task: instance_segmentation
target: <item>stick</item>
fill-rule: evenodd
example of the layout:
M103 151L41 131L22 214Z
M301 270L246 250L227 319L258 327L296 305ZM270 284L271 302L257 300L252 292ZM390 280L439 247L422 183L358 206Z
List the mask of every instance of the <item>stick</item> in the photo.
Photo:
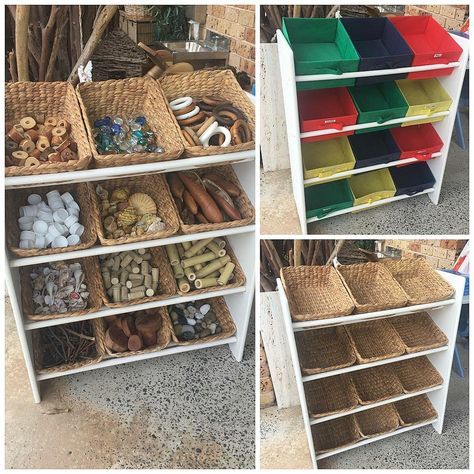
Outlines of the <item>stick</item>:
M41 57L39 65L39 81L44 81L50 53L49 47L51 34L56 22L60 9L61 8L55 5L52 5L48 21L44 28L42 28L42 34Z
M301 264L301 257L302 241L298 239L297 239L295 240L294 241L294 265L296 266L300 266Z
M68 21L67 13L67 9L63 8L60 13L58 17L58 24L56 28L53 43L45 77L44 80L48 82L53 80L54 69L56 64L58 54L60 46L64 44L64 34Z
M344 240L338 240L335 245L334 249L330 255L326 262L326 265L329 265L332 261L337 255L339 251L344 243Z
M28 52L28 27L30 11L30 5L18 5L15 12L16 16L15 33L15 51L17 66L18 81L29 81Z
M89 60L98 44L99 44L103 34L107 26L115 15L118 10L118 5L105 5L97 18L94 28L89 39L71 72L68 79L73 85L76 85L78 81L78 70L81 65L85 65Z
M326 17L327 18L332 18L335 14L338 9L339 9L339 5L334 5L329 12Z
M15 52L11 50L8 54L8 58L9 70L12 81L12 82L16 82L18 81L18 77L16 67L16 61Z

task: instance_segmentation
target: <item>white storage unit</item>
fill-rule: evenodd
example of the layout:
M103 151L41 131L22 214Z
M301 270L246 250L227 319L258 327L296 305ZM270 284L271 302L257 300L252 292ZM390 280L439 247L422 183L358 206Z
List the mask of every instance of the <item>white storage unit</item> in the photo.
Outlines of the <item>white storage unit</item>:
M410 306L389 310L358 314L334 318L300 322L293 322L291 316L287 297L280 278L277 281L282 310L296 381L309 448L314 468L318 468L318 460L391 436L397 435L416 428L430 424L440 435L442 432L457 331L464 292L465 278L445 272L438 272L445 280L455 288L455 294L451 299L440 302L427 304ZM448 339L448 345L420 352L405 354L401 356L324 372L304 377L300 368L298 350L295 339L295 333L306 329L351 324L371 320L394 317L404 314L415 313L421 311L426 311ZM315 380L374 367L426 355L443 379L443 384L414 393L405 394L375 403L364 405L345 412L313 419L309 415L305 394L305 383ZM315 451L312 433L312 426L333 419L369 409L389 403L423 394L427 394L438 415L436 420L399 428L394 431L370 438L361 440L354 444L320 454ZM352 466L359 469L363 466Z
M242 359L249 320L254 296L255 240L255 224L246 226L197 234L177 235L167 238L120 245L106 246L96 245L88 249L44 256L21 258L15 258L7 252L5 276L17 328L35 402L41 401L39 382L43 380L134 361L158 357L221 345L228 345L237 361ZM98 311L81 316L40 321L27 321L22 312L19 267L61 260L68 260L113 253L120 251L161 246L166 244L222 236L226 236L245 274L246 283L241 287L212 291L197 295L185 296L176 295L168 299L141 304L130 305L124 308L108 308L104 306ZM39 328L119 314L223 295L237 329L236 335L228 338L211 342L203 342L187 346L178 346L171 343L162 351L122 357L105 359L97 363L71 370L41 374L36 373L33 359L31 331ZM192 158L123 167L95 169L66 173L11 177L5 179L6 189L44 186L109 179L143 174L169 172L217 165L232 164L242 186L253 204L255 195L255 151L247 151L206 157Z
M296 82L316 81L381 76L392 74L413 72L454 67L453 73L447 76L437 78L453 101L449 111L434 113L430 117L443 117L443 120L432 124L444 144L440 154L434 154L432 159L427 162L436 180L435 186L415 195L426 194L434 204L438 204L444 174L448 157L448 152L463 81L468 59L468 50L469 40L453 34L451 36L463 50L462 54L458 62L442 65L430 65L391 69L353 72L340 74L328 74L296 76L294 64L293 52L282 32L278 29L277 34L282 85L284 93L284 102L293 191L295 201L303 235L308 235L307 224L313 222L358 210L366 209L410 197L409 195L401 195L333 212L321 218L315 217L307 218L304 191L304 185L322 183L329 178L322 178L304 179L301 146L301 139L309 137L322 136L341 131L332 129L300 133L298 105L296 87ZM362 168L355 169L332 175L330 179L345 178L355 174L417 161L415 157L406 160ZM365 129L375 130L382 125L374 122L343 127L342 131ZM399 124L427 118L429 116L411 116L387 121L383 125Z

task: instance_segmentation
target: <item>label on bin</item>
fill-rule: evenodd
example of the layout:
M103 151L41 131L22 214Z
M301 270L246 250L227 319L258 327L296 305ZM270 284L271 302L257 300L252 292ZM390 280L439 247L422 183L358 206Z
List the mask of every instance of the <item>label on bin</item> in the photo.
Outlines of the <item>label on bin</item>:
M331 123L335 123L337 121L334 119L328 119L330 120L325 120L324 123L327 124Z
M436 53L432 56L435 58L439 58L443 56L443 53Z

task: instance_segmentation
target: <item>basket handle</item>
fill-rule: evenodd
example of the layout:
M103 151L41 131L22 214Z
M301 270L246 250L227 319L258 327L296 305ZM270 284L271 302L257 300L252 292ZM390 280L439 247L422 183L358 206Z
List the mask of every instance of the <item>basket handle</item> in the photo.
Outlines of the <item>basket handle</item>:
M337 67L329 68L318 68L314 69L311 75L326 74L342 75L343 73L343 71Z
M419 152L415 153L415 158L420 161L426 161L431 159L433 153L417 151Z
M333 120L329 120L327 121L319 124L318 127L319 130L327 130L331 129L342 130L344 126L344 124L343 123L336 120L332 121Z
M370 205L375 202L382 199L382 196L374 196L373 198L369 198L369 199L366 204L369 204Z
M323 208L319 210L318 211L316 214L318 218L322 218L325 217L332 212L333 212L333 209L331 208Z
M383 117L385 116L381 116L376 119L376 122L379 124L385 123L386 122L392 119L393 119L397 118L397 114L393 114L393 113Z

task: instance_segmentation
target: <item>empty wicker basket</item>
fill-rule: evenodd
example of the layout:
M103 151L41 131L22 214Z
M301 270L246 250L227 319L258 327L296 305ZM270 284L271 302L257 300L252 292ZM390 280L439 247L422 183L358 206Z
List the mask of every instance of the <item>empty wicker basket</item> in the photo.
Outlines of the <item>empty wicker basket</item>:
M348 411L358 406L358 399L356 391L349 374L342 374L308 382L304 386L307 405L309 416L313 418L317 418L334 414Z
M291 314L294 321L300 321L315 320L348 315L352 313L354 306L351 298L347 292L341 279L334 267L330 266L299 266L295 267L285 267L281 269L280 274L283 285L287 296Z
M341 265L337 267L338 272L340 273L348 291L353 299L356 313L362 313L380 311L395 308L402 307L407 304L408 298L404 291L386 268L382 264L370 262L351 265Z
M353 415L350 415L342 417L311 426L313 440L315 449L318 454L323 453L354 444L362 438Z
M346 326L346 329L354 349L358 363L362 364L399 356L405 353L405 347L402 341L396 332L387 320L382 319L354 324Z
M394 431L399 427L399 420L397 412L393 404L389 403L375 408L356 413L354 416L361 435L367 438L376 436Z
M353 365L356 361L356 357L348 336L343 327L331 327L319 329L302 331L295 333L295 338L298 349L301 369L304 375L310 375L328 371Z
M428 421L435 420L437 417L437 413L426 394L423 394L418 396L398 401L394 404L397 411L402 426L408 426Z
M438 386L443 383L443 379L426 356L422 356L391 364L389 365L399 380L405 393L414 393L429 388Z
M430 303L449 299L455 292L454 288L446 281L422 259L415 258L395 260L390 259L384 260L383 263L404 290L408 296L408 301L410 305Z
M414 353L443 346L447 344L448 340L445 335L433 321L428 313L423 312L391 318L389 321L400 337L405 345L405 349L407 353Z

